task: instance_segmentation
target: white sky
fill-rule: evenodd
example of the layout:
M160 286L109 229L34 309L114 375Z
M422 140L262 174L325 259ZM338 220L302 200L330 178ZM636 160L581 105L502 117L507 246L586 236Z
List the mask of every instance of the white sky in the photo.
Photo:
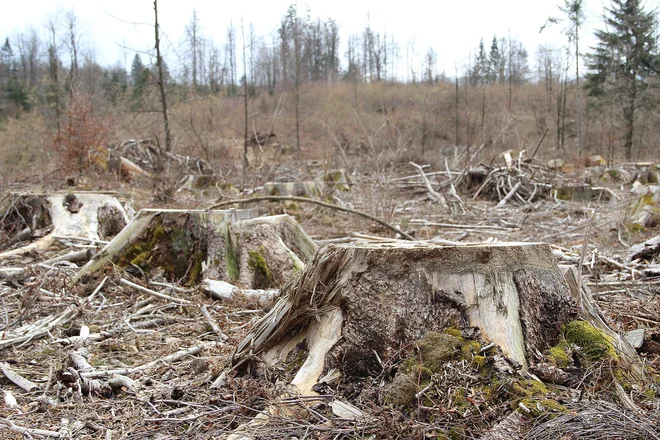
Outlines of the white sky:
M559 6L564 0L470 0L466 1L426 0L309 0L299 3L299 11L309 7L312 17L335 18L340 26L340 35L345 45L348 33L362 32L367 22L368 13L373 30L394 34L399 43L400 65L405 66L406 43L414 37L417 54L422 57L428 46L433 46L438 56L439 71L445 70L448 76L453 76L455 63L462 66L483 37L488 50L493 36L504 37L510 32L512 36L523 42L530 53L530 63L533 67L535 49L541 44L560 46L567 41L561 33L562 25L556 25L539 34L539 29L549 16L560 16ZM135 53L122 49L121 44L136 50L148 51L153 45L153 28L149 26L153 19L153 2L149 0L32 0L14 1L4 0L0 17L0 39L24 31L31 25L42 33L49 17L72 8L80 20L84 45L93 49L97 61L105 65L128 60L128 69ZM288 6L293 0L226 1L196 0L159 0L160 25L172 44L168 49L168 57L184 55L179 46L183 39L184 29L196 8L204 36L212 38L218 46L224 45L227 25L231 18L236 26L240 45L240 21L242 16L247 26L252 21L257 35L271 34L267 38L271 40ZM601 26L603 5L609 5L609 0L585 0L586 21L583 31L582 47L586 49L594 44L593 29ZM660 0L647 0L647 7L657 8Z

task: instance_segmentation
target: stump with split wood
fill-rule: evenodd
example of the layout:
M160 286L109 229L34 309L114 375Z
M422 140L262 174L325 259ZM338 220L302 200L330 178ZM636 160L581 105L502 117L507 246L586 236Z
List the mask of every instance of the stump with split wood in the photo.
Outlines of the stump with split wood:
M546 244L510 243L446 247L415 243L391 244L348 244L322 248L303 272L283 288L278 302L237 347L233 360L234 367L241 370L255 357L273 365L283 361L292 350L302 345L307 347L307 357L292 382L300 394L310 395L320 376L332 369L340 370L347 380L376 375L385 363L404 347L410 347L428 333L455 326L463 329L478 327L483 338L496 344L515 367L525 371L539 361L539 354L559 342L562 325L577 319L587 319L597 327L605 327L590 299L569 286Z

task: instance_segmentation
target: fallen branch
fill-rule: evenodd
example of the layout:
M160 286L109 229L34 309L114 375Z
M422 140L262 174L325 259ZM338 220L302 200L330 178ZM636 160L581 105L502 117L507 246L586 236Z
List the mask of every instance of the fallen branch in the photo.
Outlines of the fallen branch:
M181 304L185 304L189 305L193 303L188 300L178 298L167 295L141 286L124 279L119 279L120 283L127 286L134 288L140 291L148 294L158 298L174 302Z
M6 378L27 392L31 392L37 389L40 389L38 385L19 375L19 374L12 370L10 366L5 362L0 362L0 370L4 374Z
M533 159L536 155L539 149L549 130L549 128L546 128L540 139L537 144L531 157Z
M328 208L361 216L377 223L384 227L393 231L408 240L414 241L415 240L412 236L398 228L369 214L352 209L329 203L302 197L290 196L261 196L249 198L229 200L221 202L208 208L209 211L233 204L248 204L263 201L294 201L304 203L310 203L319 205Z
M92 248L83 250L71 252L66 254L55 257L42 262L42 264L51 264L62 261L67 261L75 263L81 262L85 262L92 258L96 253L96 249L90 249Z
M519 181L496 206L497 208L502 207L515 195L522 185L523 184Z
M46 437L55 437L60 438L60 431L55 431L45 430L33 428L26 428L15 424L11 421L5 418L0 418L0 424L5 424L9 430L23 434L26 438L31 438L31 436Z
M425 174L421 166L411 161L409 164L416 168L426 187L428 192L432 199L439 203L446 209L448 206L445 197L441 194L434 190L431 184Z
M105 377L116 375L127 375L151 368L161 363L167 363L176 362L193 355L197 354L209 344L201 344L177 352L159 359L134 367L102 371L98 370L89 372L84 372L79 375L82 377L88 378Z

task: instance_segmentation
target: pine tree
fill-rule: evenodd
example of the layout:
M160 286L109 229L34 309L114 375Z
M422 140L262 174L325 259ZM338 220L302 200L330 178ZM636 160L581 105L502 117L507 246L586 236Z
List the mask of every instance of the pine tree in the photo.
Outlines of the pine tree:
M612 102L620 102L624 128L623 147L627 160L631 160L635 125L635 114L637 109L650 104L645 93L649 85L649 77L658 75L660 68L656 52L657 48L657 19L654 13L644 11L640 0L612 0L612 7L606 8L607 14L605 18L606 30L595 31L598 43L593 52L587 56L589 71L586 87L590 94L600 100L608 99Z
M499 81L499 82L503 82L504 71L503 66L503 58L501 53L499 49L497 37L494 35L491 45L488 62L488 80L490 84L494 84Z

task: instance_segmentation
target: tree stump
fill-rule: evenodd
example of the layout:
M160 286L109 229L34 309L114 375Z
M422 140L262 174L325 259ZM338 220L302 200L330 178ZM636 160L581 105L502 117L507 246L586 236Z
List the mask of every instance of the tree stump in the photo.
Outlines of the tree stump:
M538 353L558 342L561 325L584 315L569 289L546 244L511 243L449 247L404 242L395 244L353 244L330 246L321 249L303 272L283 288L278 302L237 347L233 360L236 367L255 354L271 364L285 359L288 352L304 340L309 348L307 359L293 381L301 394L314 394L312 388L321 373L332 368L339 368L346 377L364 377L380 369L381 359L388 359L403 346L409 345L431 331L441 331L449 326L478 327L485 338L498 345L507 357L525 370Z
M26 246L11 250L0 254L0 259L9 257L22 255L33 250L43 250L50 246L57 236L72 236L86 238L92 240L106 240L120 232L129 221L128 217L123 207L113 193L93 192L17 195L10 198L10 206L2 217L2 229L9 235L27 231L26 238L36 237L40 238Z
M280 287L286 279L304 268L305 262L310 260L317 247L293 218L286 215L250 219L255 210L162 210L146 209L139 212L134 220L85 266L79 272L73 282L79 281L114 263L139 276L161 272L168 280L193 285L205 278L237 283L243 288L264 289Z

